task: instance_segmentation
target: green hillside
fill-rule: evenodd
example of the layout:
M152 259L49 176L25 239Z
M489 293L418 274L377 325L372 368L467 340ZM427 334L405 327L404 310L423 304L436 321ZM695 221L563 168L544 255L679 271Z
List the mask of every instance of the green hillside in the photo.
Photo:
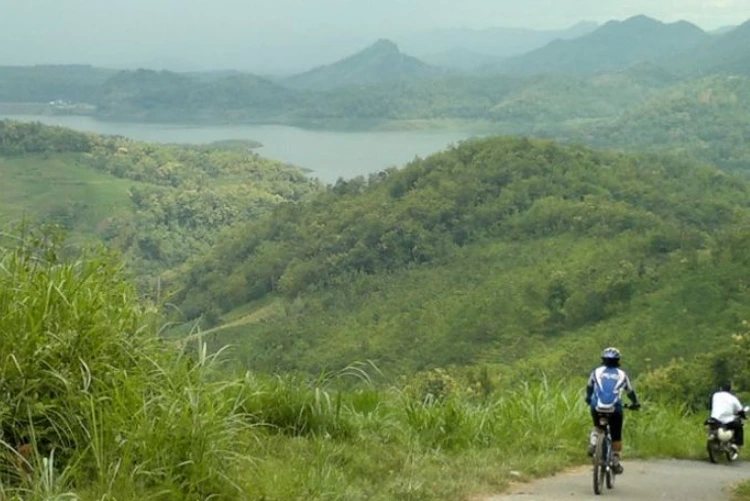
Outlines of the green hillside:
M216 346L232 343L247 366L266 369L315 371L370 359L390 375L450 365L498 364L521 374L524 359L556 375L577 374L590 364L590 358L604 343L623 346L635 370L711 348L716 340L735 329L749 312L747 290L736 281L745 268L743 227L748 221L748 185L743 179L679 159L594 152L582 147L562 147L546 141L497 138L467 142L459 147L412 163L402 170L338 185L306 206L281 205L270 218L236 230L176 283L173 299L186 317L233 320L230 326L213 330L208 337Z
M126 255L132 272L144 280L155 281L161 272L179 266L190 258L208 250L223 228L258 217L282 201L297 201L320 188L299 169L261 158L256 154L226 143L213 146L156 145L134 141L119 137L106 137L32 123L0 121L0 180L7 191L0 201L0 220L6 225L17 224L22 221L56 223L76 241L88 240L103 241Z
M488 118L497 124L512 124L515 134L533 134L552 130L555 135L564 136L567 131L580 125L587 120L609 120L631 110L661 90L676 83L675 77L648 63L643 63L624 70L588 77L545 75L526 79L500 98L488 111Z

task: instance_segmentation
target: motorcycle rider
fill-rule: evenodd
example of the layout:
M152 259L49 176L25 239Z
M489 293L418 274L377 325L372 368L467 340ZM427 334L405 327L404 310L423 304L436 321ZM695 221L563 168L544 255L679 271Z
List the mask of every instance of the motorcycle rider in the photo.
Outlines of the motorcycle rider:
M742 420L739 417L745 418L745 414L744 409L738 398L731 391L732 387L730 381L725 381L720 384L719 390L714 393L710 400L710 418L720 422L725 427L734 431L733 443L731 445L733 451L733 460L737 458L739 453L739 448L744 445L744 436Z
M586 402L590 407L594 428L591 433L588 455L593 456L598 425L597 418L598 413L607 413L609 417L610 430L612 439L613 459L613 466L615 473L620 474L624 471L620 463L622 446L623 407L621 392L626 392L629 399L632 403L631 408L638 409L640 405L627 373L620 366L620 351L612 346L604 349L601 356L602 364L591 372L586 389Z

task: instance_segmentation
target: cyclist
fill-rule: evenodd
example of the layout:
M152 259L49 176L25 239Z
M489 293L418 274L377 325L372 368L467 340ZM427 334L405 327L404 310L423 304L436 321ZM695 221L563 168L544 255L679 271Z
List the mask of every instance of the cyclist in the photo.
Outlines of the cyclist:
M619 350L613 347L604 348L601 357L603 364L592 371L586 389L586 401L590 408L594 426L591 436L588 454L593 456L597 430L597 413L608 413L612 439L613 465L615 473L620 474L625 470L620 465L622 445L623 408L621 393L625 392L632 403L631 408L636 409L640 407L638 400L627 373L619 367L621 358Z
M743 407L737 397L731 393L731 383L727 381L720 384L720 390L714 393L710 401L710 418L720 422L727 428L734 430L734 437L731 446L733 450L733 459L737 459L739 449L744 443L744 436L742 420L738 416L744 417Z

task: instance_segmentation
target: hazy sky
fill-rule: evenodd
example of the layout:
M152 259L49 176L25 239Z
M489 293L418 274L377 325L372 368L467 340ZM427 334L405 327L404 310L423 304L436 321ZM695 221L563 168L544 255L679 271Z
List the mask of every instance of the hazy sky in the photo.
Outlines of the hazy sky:
M397 38L402 34L439 28L459 27L484 28L495 26L541 28L563 28L582 20L603 21L644 14L666 21L686 19L706 29L743 22L750 18L750 0L0 0L0 64L66 63L76 62L115 66L153 63L218 68L235 67L244 69L267 70L295 66L310 58L323 58L349 53L354 46L382 37Z

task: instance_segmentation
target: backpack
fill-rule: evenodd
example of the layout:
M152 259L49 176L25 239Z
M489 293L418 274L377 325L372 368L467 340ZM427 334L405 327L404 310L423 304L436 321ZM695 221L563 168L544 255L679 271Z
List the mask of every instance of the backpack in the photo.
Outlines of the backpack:
M600 368L594 371L594 395L596 399L596 411L604 413L611 413L616 411L616 407L620 402L620 393L624 380L624 373L616 368Z

